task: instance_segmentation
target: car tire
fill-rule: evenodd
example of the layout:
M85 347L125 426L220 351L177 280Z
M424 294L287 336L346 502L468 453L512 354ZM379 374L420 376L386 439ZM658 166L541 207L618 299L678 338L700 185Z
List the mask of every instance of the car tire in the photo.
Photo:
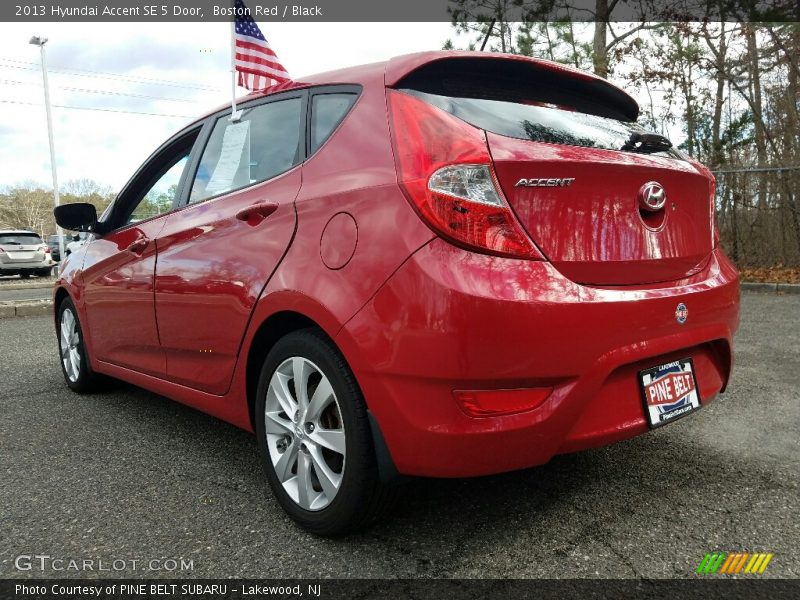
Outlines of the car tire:
M317 329L306 329L289 334L278 341L265 358L258 383L255 416L259 451L269 484L280 505L292 519L309 532L323 536L343 535L363 528L390 510L396 497L396 488L380 481L365 401L352 372L341 354L329 338ZM294 381L305 381L300 393Z
M42 277L49 277L52 273L52 267L48 267L50 268L45 268L37 270L37 276Z
M21 279L27 279L30 277L31 273L29 272L22 272L19 274Z
M58 307L57 333L59 348L59 360L64 378L69 388L73 391L79 393L87 393L97 390L104 378L92 370L79 320L78 314L73 302L70 298L65 298Z

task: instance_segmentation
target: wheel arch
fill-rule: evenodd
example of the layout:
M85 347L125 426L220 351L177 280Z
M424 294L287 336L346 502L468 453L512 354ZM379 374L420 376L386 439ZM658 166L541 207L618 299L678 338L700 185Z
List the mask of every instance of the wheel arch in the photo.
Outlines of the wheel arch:
M252 432L256 430L255 411L258 381L263 363L268 353L281 338L295 331L311 328L316 329L328 338L333 346L341 353L349 368L353 371L353 366L347 355L336 341L336 337L316 320L301 312L286 309L274 312L264 319L258 326L248 346L245 368L245 383L248 417ZM399 482L404 479L398 472L380 427L374 415L369 409L368 399L364 395L380 478L385 483ZM353 372L356 385L363 390L357 374Z
M246 388L247 409L251 427L255 432L255 413L256 393L259 377L264 360L269 352L279 340L292 332L310 328L316 328L322 332L335 344L329 333L316 321L303 313L293 310L280 310L269 315L257 327L248 346L246 360L245 384Z
M57 327L58 319L58 314L61 303L67 298L71 298L68 292L64 287L57 287L54 293L53 301L54 317L54 322Z

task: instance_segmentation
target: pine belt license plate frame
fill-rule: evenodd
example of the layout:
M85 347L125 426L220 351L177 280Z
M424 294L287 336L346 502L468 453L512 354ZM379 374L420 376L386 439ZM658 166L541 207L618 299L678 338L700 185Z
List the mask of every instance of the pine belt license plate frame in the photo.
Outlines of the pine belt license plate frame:
M661 427L698 410L702 407L694 366L692 358L687 357L639 371L638 378L645 413L648 424L651 429Z

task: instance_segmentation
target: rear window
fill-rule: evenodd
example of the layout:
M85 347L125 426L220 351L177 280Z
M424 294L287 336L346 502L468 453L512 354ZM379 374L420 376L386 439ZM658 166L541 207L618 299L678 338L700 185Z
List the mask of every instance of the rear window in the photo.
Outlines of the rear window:
M522 61L475 59L461 60L455 59L436 62L414 72L398 83L396 87L489 132L509 137L547 143L615 150L630 150L632 140L650 132L636 123L637 107L627 96L600 82L578 79L568 75L543 69ZM672 148L646 151L648 154L681 158L681 154Z
M0 234L0 245L34 245L43 243L41 239L37 234L31 233L15 233L11 234Z
M312 101L311 126L311 153L315 152L330 136L354 103L358 96L353 93L323 93L314 95Z

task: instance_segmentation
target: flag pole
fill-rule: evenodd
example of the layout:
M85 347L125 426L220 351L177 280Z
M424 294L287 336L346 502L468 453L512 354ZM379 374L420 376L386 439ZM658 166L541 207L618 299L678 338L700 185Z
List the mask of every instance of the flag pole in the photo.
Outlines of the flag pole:
M231 115L230 119L233 123L239 121L241 116L241 111L237 111L236 104L236 74L235 57L236 53L235 44L235 18L232 18L230 25L230 43L231 69L231 89L232 93L231 104Z

